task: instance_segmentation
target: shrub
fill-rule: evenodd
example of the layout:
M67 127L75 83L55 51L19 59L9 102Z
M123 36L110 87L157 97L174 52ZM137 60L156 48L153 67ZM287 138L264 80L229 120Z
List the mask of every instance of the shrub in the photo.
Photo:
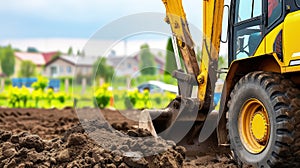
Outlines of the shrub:
M52 88L48 88L50 89L47 89L45 98L46 98L47 101L49 106L51 107L52 103L52 101L54 98L54 92Z
M11 85L12 84L12 80L8 78L6 78L4 79L5 81L5 85ZM2 80L3 80L3 79L2 79Z
M128 91L126 94L124 101L125 106L127 109L131 109L134 108L138 100L138 95L139 93L137 89L136 89L132 91Z
M27 106L27 102L29 99L30 93L29 89L24 86L21 87L23 88L14 87L10 87L8 93L8 100L9 104L13 107L21 107L21 102L23 103L23 107L25 107Z
M150 95L149 90L144 90L143 93L140 93L141 99L143 103L142 107L140 108L151 108L152 107L150 99Z
M20 92L18 87L12 87L12 85L9 89L8 96L8 102L14 109L18 103L18 106L20 106Z
M176 98L176 94L170 92L166 92L166 95L169 101L171 101Z
M7 99L8 97L8 96L7 92L3 92L1 93L0 94L0 99Z
M157 105L158 103L158 105L162 103L162 99L164 98L162 94L160 93L153 93L155 94L151 94L151 96L150 96L152 101L154 101Z
M43 91L40 89L36 90L33 90L31 94L32 99L35 101L35 108L38 108L38 105L40 100L43 96Z
M67 100L67 95L63 92L57 92L59 93L55 93L55 97L59 102L63 104L64 103L65 103L66 98Z
M109 104L110 100L112 97L112 92L108 89L109 85L108 84L104 84L102 85L95 91L94 96L96 102L95 102L98 108L103 109Z
M40 76L39 76L36 82L33 83L32 86L34 89L35 90L41 89L43 92L46 87L47 87L49 80L47 78Z
M132 109L134 107L140 109L146 108L150 108L151 106L150 98L150 94L148 90L146 90L142 93L140 93L136 88L135 90L127 92L127 96L125 97L125 101L124 101L126 109Z
M23 102L23 107L27 107L27 101L28 101L30 97L30 93L29 89L24 86L23 85L21 89L19 89L19 96L20 102Z

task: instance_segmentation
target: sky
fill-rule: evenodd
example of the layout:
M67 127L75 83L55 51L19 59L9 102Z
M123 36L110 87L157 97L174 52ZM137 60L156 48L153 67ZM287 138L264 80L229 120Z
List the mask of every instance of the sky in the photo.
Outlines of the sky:
M124 16L145 12L155 12L164 13L165 11L164 6L161 0L99 0L30 0L23 1L17 0L11 0L7 1L0 1L0 13L1 19L0 34L2 39L13 39L36 38L88 38L99 29L109 23ZM202 0L187 0L183 3L187 9L187 13L192 13L190 21L200 25L202 16L201 7Z
M165 8L161 0L72 0L28 0L24 1L16 0L10 0L8 1L0 1L0 14L1 18L0 35L0 45L5 45L10 44L17 48L24 50L28 47L35 47L41 51L48 51L59 50L65 52L71 45L74 51L83 49L88 40L94 37L100 30L125 17L146 12L152 12L159 13L163 16L165 15ZM200 30L202 29L202 0L183 0L183 3L189 24ZM160 36L154 35L151 41L151 35L146 37L149 39L143 41L143 36L139 35L138 39L130 37L136 40L130 46L130 41L127 45L129 52L134 52L140 48L136 42L144 43L146 42L153 43L154 47L164 49L166 44L166 36ZM115 32L124 31L131 26L121 26L116 28L111 29L111 32L106 34L105 40L112 40ZM156 23L156 20L137 20L136 24L143 26L143 24L151 22ZM121 55L125 53L125 49L117 43L117 54ZM162 25L169 26L163 21L163 17L158 20ZM128 25L134 25L136 22L132 22ZM124 42L122 45L125 46Z

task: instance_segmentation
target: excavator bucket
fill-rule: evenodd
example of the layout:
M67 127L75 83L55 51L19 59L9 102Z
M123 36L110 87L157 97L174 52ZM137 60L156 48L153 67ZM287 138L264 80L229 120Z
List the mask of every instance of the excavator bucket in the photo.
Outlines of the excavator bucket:
M197 99L190 98L186 98L176 97L167 107L163 109L146 109L141 112L140 117L139 123L139 127L150 131L154 137L161 137L164 139L172 140L179 145L184 146L187 150L187 155L201 155L204 153L215 151L220 151L216 149L218 149L216 133L215 132L204 141L199 143L199 135L205 120L208 118L212 120L216 120L215 114L210 114L206 115L199 110L200 104Z
M154 137L161 136L164 138L176 141L184 136L180 132L187 132L181 129L189 130L193 125L196 120L197 120L199 107L199 103L197 99L177 97L171 102L169 104L166 108L162 109L146 109L142 111L140 115L139 126L141 128L149 130Z
M170 126L171 121L172 123L172 118L174 109L168 107L164 109L146 109L141 112L139 122L139 128L147 129L147 130L151 132L151 134L155 137L157 137L157 133L159 133L163 131Z

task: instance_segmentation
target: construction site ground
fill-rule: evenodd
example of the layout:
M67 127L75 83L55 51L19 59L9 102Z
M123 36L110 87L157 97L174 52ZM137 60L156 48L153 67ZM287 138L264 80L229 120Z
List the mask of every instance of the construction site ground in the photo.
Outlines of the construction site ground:
M132 110L120 111L107 109L103 110L89 108L74 110L73 108L57 109L16 109L0 108L0 167L108 167L112 168L117 167L214 167L237 167L229 153L223 152L203 151L201 155L195 156L189 156L183 147L177 146L172 142L161 139L152 143L146 142L141 138L137 141L131 138L127 138L125 143L116 135L125 134L131 137L143 137L151 135L148 131L137 128L138 121L131 118L137 118L139 111ZM161 146L162 152L152 155L145 156L141 154L142 157L132 156L130 154L134 155L133 148L138 147L143 148L146 153L151 153L156 146ZM120 130L112 132L108 129L109 125L102 121L97 121L98 114L104 117L114 129ZM99 144L99 141L108 144L111 148L107 149ZM124 151L130 151L133 153L127 152L128 155L124 155ZM102 139L95 140L95 137L102 137ZM132 116L129 120L127 116Z

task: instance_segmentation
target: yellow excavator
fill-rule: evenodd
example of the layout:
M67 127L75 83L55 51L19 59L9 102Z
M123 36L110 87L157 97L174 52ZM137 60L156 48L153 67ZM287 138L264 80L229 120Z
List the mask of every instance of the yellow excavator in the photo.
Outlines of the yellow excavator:
M178 143L184 142L193 149L215 132L217 136L218 146L229 146L232 154L239 166L246 165L252 165L256 167L300 166L300 160L300 47L298 43L300 38L300 0L231 0L230 5L224 5L224 0L203 0L203 28L202 53L201 59L198 63L194 48L194 44L183 7L182 0L162 0L166 9L166 22L170 25L172 32L172 40L178 69L171 74L178 80L179 96L170 103L165 109L157 110L143 110L140 120L140 127L150 129L153 135L171 139ZM218 70L218 62L222 29L223 13L226 8L228 9L228 26L227 37L224 41L228 42L228 70ZM215 85L219 73L227 73L222 92L221 98L218 104L213 104ZM192 97L192 93L195 87L197 88L197 97Z

